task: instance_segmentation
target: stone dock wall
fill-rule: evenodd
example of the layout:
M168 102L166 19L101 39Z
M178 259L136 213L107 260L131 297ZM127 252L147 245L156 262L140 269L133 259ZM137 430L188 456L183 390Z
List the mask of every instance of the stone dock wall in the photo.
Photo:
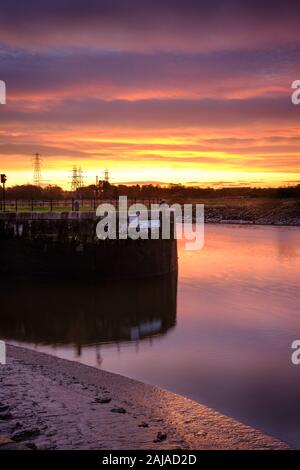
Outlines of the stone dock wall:
M105 279L129 279L163 275L177 270L177 240L151 239L126 240L114 239L99 240L96 235L96 226L100 219L96 217L95 212L16 212L14 213L0 213L0 248L1 252L0 275L25 277L38 276L61 276L71 278L89 277L93 278L97 277Z

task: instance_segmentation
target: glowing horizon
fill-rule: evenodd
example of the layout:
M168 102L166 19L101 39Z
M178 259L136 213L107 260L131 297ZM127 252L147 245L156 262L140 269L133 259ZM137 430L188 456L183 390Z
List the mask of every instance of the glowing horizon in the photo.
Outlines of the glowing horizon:
M56 184L67 189L73 165L82 166L86 184L91 184L109 168L112 182L143 182L196 184L208 186L282 186L300 184L300 107L291 105L291 82L300 77L300 37L296 19L300 7L292 6L283 18L279 2L271 2L272 15L266 25L249 0L241 3L233 1L234 8L217 13L217 5L175 1L171 10L165 1L154 7L152 3L132 1L127 12L117 0L108 6L101 1L83 9L75 2L68 23L59 16L55 5L47 4L47 15L36 0L29 0L22 16L17 16L12 4L4 6L5 14L0 20L0 78L7 84L7 104L0 107L0 170L8 175L8 186L33 182L32 155L37 152L43 156L42 176L45 184Z

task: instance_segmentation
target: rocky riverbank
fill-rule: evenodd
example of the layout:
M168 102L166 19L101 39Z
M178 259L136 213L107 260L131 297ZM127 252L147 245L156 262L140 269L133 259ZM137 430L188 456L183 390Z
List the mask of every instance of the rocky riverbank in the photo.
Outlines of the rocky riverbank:
M18 347L8 346L7 366L0 365L0 449L31 448L36 449L288 449L288 445L184 397L114 374L76 363Z
M273 199L269 200L261 199L242 199L228 200L224 199L219 201L206 200L208 201L198 201L205 204L205 223L242 223L264 225L277 225L300 226L300 200L296 199Z

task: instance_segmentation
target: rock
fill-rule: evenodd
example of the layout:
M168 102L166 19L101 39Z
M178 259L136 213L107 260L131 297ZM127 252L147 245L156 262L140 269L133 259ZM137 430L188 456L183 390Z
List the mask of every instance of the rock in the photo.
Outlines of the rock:
M123 408L121 407L116 407L118 408L114 408L110 410L111 412L116 413L124 414L128 412Z
M13 434L12 439L17 442L33 438L39 435L40 435L40 430L37 428L33 428L35 429L29 429L17 432Z
M99 403L104 404L110 403L112 399L109 397L96 397L95 402Z
M149 427L148 423L144 422L143 422L139 424L138 427L142 427L145 428Z
M167 434L160 432L158 432L156 439L152 442L157 443L158 443L163 441L167 439Z

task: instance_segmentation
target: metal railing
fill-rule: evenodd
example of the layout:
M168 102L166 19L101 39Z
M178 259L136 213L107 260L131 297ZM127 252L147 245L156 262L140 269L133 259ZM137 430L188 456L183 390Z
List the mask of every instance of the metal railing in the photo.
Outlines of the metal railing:
M0 199L0 211L11 212L22 212L47 211L54 212L52 211L65 212L77 210L82 211L95 211L99 204L105 203L109 203L118 208L118 198L91 198L77 199L73 198L71 199L51 199L47 200L25 199L12 199L4 201ZM135 203L142 203L149 208L151 204L155 204L159 203L159 198L128 198L128 206Z

